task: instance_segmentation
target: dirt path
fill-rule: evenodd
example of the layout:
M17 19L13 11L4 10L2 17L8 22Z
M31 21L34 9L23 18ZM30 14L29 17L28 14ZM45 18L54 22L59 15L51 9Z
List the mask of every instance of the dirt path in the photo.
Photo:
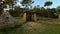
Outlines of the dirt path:
M27 34L30 34L28 33L32 34L36 34L42 32L44 30L44 26L42 24L34 22L29 22L25 24L22 26L24 28L24 32Z

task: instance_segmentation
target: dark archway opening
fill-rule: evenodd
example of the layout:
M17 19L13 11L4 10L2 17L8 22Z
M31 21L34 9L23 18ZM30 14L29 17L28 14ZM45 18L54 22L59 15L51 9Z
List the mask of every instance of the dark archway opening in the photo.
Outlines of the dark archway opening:
M34 21L34 19L32 15L34 14L30 12L28 13L26 13L26 21Z
M26 17L26 21L32 21L32 14L31 13L27 13Z

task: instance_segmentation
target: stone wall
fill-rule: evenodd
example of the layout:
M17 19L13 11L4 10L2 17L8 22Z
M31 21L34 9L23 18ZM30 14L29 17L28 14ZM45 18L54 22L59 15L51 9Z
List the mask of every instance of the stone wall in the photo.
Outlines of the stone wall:
M23 20L25 23L26 19L26 13L24 13L23 16Z

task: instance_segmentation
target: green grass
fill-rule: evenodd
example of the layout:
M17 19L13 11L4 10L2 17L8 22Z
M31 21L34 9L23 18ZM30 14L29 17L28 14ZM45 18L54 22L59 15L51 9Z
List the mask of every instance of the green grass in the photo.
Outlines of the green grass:
M33 33L38 34L60 34L60 26L58 25L50 25L42 24L45 25L45 30L41 32L39 32L36 30L23 30L25 29L21 27L21 26L17 28L4 30L0 30L0 34L33 34L31 33L35 34Z
M23 29L20 25L19 27L15 28L14 28L2 29L0 30L0 34L18 34L22 33Z
M23 17L14 17L15 23L18 24L22 24L24 22L22 18Z
M42 33L41 31L40 34L60 34L60 26L58 25L45 25L45 29Z
M14 17L15 22L17 22L18 23L23 21L22 17Z
M57 25L55 24L54 23L60 23L60 19L56 19L50 18L38 17L37 18L37 22L41 23L45 26L45 30L42 32L39 33L42 34L60 34L60 25L58 24ZM49 22L50 22L54 24L47 24L45 23ZM42 22L44 21L45 24L42 23ZM47 21L48 22L46 22L46 21Z
M50 23L48 22L55 24L55 23L60 24L60 19L56 18L57 19L52 18L48 18L42 17L37 17L37 22L39 23L43 23L41 22L46 23Z
M60 25L52 24L51 26L50 24L43 24L43 23L41 23L44 26L45 29L41 33L40 31L34 29L34 30L26 30L23 27L20 26L17 26L15 28L2 29L0 30L0 34L60 34ZM57 22L60 21L59 19L42 18L40 17L40 18L38 18L38 20L40 22L40 21L49 21L49 22L52 21L52 22ZM15 21L18 23L18 22L21 22L22 21L21 18L15 18ZM56 20L54 21L54 20ZM52 20L53 20L53 21Z
M20 26L15 26L14 28L10 28L4 29L0 29L0 34L20 34L22 32L23 28ZM20 17L14 17L15 23L18 24L22 23L22 18Z
M42 17L37 17L37 21L50 21L54 22L52 21L59 22L60 22L60 19L56 18L57 19L52 18L48 18Z

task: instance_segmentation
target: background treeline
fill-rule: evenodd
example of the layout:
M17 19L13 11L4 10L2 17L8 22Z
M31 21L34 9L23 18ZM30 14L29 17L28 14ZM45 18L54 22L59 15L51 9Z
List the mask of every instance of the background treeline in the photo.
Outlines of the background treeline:
M60 11L60 6L59 6L55 8L49 8L49 6L50 6L54 3L50 1L46 1L44 5L44 7L40 7L40 5L39 5L32 7L32 4L35 2L31 0L23 0L20 2L19 3L25 8L21 8L21 6L17 5L15 4L17 4L19 0L6 0L4 1L0 0L0 16L3 12L3 9L6 8L7 3L12 9L10 10L9 11L10 14L15 17L22 16L23 14L23 12L26 8L26 10L30 9L28 10L32 10L36 11L37 16L48 17L54 18L58 18ZM14 7L14 11L13 9ZM29 7L30 7L30 8L29 9ZM48 8L45 8L46 7Z
M33 9L30 9L36 11L37 16L48 17L54 18L58 18L59 12L60 12L60 8L49 8L47 9L43 7L37 8L34 7ZM13 16L22 16L20 15L24 13L22 12L26 9L23 8L15 7L15 10L11 11L13 10L10 10L10 14Z

